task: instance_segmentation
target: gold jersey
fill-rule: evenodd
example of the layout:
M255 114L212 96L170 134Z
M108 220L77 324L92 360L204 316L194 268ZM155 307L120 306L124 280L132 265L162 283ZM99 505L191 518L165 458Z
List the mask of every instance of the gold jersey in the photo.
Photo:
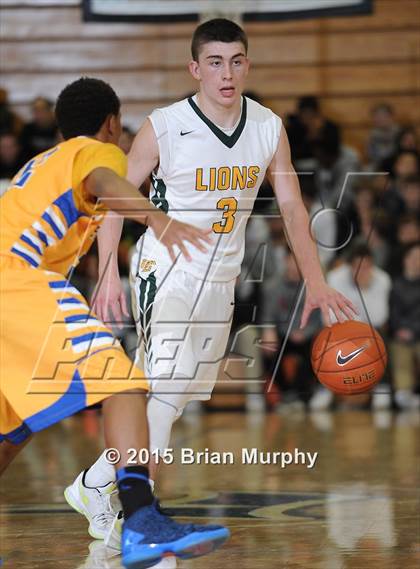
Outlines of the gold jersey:
M78 260L90 247L105 213L106 209L84 190L83 181L92 170L99 167L108 167L121 176L126 176L126 157L118 147L112 144L105 144L90 138L81 136L62 143L30 160L13 179L9 188L0 199L0 222L1 226L0 255L11 255L24 261L28 266L52 271L65 275L77 264Z

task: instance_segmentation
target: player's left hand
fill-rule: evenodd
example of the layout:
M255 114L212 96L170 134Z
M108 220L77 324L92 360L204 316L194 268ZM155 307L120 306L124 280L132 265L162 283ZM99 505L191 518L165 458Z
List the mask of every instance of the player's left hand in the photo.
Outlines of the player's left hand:
M305 327L313 310L317 308L321 309L322 318L324 325L328 327L332 325L330 311L334 314L338 322L342 322L348 319L353 320L358 311L354 304L342 294L336 290L330 287L325 282L319 284L306 287L306 297L300 325L300 329Z

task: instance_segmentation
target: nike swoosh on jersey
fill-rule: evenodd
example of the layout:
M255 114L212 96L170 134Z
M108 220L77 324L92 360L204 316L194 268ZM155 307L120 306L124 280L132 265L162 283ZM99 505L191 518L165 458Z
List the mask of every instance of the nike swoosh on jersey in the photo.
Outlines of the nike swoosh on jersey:
M367 346L361 346L363 347L357 349L350 353L346 355L343 355L341 350L338 351L336 360L338 365L343 366L345 365L354 359L359 355L365 350Z
M181 136L184 136L193 132L195 131L193 130L189 131L185 131L185 132L181 130L180 133Z

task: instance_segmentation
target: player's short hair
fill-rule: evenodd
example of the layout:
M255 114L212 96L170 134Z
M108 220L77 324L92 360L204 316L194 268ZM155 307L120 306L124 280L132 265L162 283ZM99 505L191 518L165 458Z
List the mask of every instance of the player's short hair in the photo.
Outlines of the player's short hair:
M83 77L65 87L60 94L57 100L55 111L58 126L65 140L81 135L90 136L97 134L106 119L110 115L119 115L121 104L119 99L115 92L110 85L101 80L87 77Z
M192 57L194 61L198 61L199 53L202 46L207 43L214 42L221 42L228 43L239 42L243 44L245 48L245 53L247 53L248 47L248 41L247 36L243 29L237 24L230 20L222 18L216 18L206 21L197 27L192 37L191 50Z

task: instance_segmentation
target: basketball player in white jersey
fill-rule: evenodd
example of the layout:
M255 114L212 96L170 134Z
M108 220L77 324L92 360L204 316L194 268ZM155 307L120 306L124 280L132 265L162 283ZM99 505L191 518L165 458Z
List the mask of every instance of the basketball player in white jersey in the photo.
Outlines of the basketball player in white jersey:
M225 352L232 318L235 279L239 274L244 251L245 228L261 183L267 174L273 186L289 239L306 285L306 296L301 325L305 326L312 309L320 308L326 325L330 324L330 309L339 321L354 317L355 308L349 300L326 284L319 262L316 246L310 234L308 215L301 198L298 182L291 161L288 140L280 118L268 109L242 95L249 66L246 35L238 25L226 19L215 19L200 25L194 33L189 71L199 84L199 91L192 97L153 112L137 134L129 155L128 180L138 188L151 175L154 182L150 200L174 218L213 231L213 244L207 253L198 252L187 244L170 253L148 230L139 241L131 269L133 308L139 335L143 340L143 349L136 354L139 365L144 367L151 383L148 411L151 450L163 456L169 444L172 425L190 400L209 399ZM107 496L114 486L114 472L103 454L90 469L80 475L65 493L69 503L78 507L90 521L91 534L100 539L106 532L113 514ZM126 309L117 266L117 250L122 228L122 218L112 216L105 221L99 236L99 277L103 284L97 295L95 307L100 318L109 321L109 310L118 319ZM157 464L153 459L149 465L151 480L156 478Z

